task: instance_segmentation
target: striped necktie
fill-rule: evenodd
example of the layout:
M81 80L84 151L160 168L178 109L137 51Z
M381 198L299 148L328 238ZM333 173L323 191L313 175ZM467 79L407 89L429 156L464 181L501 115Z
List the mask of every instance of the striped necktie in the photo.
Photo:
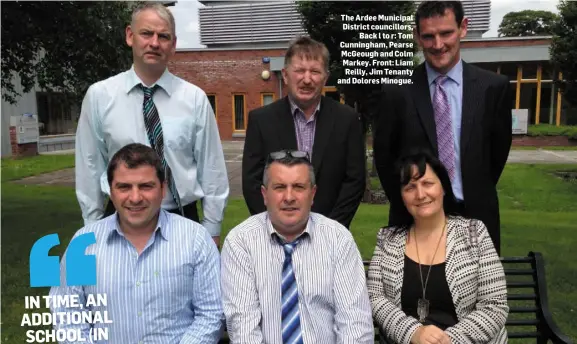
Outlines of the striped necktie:
M442 85L447 80L447 76L440 75L435 80L435 90L433 104L436 127L438 150L439 158L447 170L447 171L452 182L455 176L455 153L453 129L452 123L451 110L447 93Z
M282 334L283 344L303 344L300 322L297 281L296 281L292 264L292 254L296 245L300 242L297 240L291 243L282 243L285 254L285 259L282 272L281 295L282 307L281 305Z
M165 172L166 179L173 198L178 207L180 214L184 216L182 205L171 171L170 166L168 165L164 156L164 145L162 128L158 112L152 98L154 93L159 88L158 84L151 88L149 88L141 84L140 86L144 92L143 111L145 124L148 137L152 147L156 151L162 162Z

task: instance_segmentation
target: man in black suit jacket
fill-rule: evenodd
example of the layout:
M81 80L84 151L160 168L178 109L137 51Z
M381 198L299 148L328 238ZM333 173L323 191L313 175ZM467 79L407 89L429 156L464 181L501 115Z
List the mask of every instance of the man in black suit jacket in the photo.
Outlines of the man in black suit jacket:
M288 96L264 107L254 110L249 113L242 164L242 176L243 194L251 216L266 210L261 192L265 162L271 152L283 150L297 150L306 152L311 156L317 183L317 190L311 211L322 214L339 222L348 228L358 208L365 189L365 161L363 134L359 116L353 109L321 94L328 77L329 53L324 45L307 37L300 37L293 41L287 51L285 58L285 67L282 72L284 81L287 87Z
M403 207L398 176L394 175L394 163L403 152L418 147L430 149L441 157L441 145L454 148L451 159L444 163L448 170L453 169L452 187L460 205L462 215L482 220L487 227L496 249L500 253L500 220L498 198L496 187L507 160L512 140L512 92L507 78L466 63L460 59L460 39L466 35L467 23L461 3L457 1L426 1L420 5L414 20L417 25L414 35L422 49L426 61L415 69L410 85L397 87L385 86L381 100L375 134L374 151L379 178L391 203L389 224L401 223L409 215ZM435 97L443 93L447 95L450 110L451 130L440 130L439 117L449 112L437 105L444 99ZM449 77L443 82L443 92L438 91L437 75ZM454 142L446 146L442 139L450 139Z

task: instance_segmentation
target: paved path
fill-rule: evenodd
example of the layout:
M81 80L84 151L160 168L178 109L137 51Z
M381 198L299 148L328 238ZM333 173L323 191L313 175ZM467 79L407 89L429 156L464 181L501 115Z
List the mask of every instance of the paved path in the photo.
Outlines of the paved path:
M571 151L558 151L539 149L537 150L512 150L509 155L508 162L513 163L525 163L529 164L538 163L548 163L571 164L577 164L577 150Z
M223 149L228 173L231 197L242 196L241 172L243 141L231 141L227 142L223 142ZM74 170L75 169L71 168L26 178L15 181L15 183L24 184L57 185L74 187L75 183ZM56 152L42 153L46 155L73 154L75 150L68 150L66 151L60 151Z
M509 156L508 162L513 163L531 163L529 164L544 163L577 164L577 151L551 151L540 149L538 150L512 150ZM223 147L231 191L231 197L235 197L242 196L241 171L243 141L229 141L223 143ZM74 169L63 170L32 177L30 177L15 181L16 183L74 186ZM67 151L68 155L74 151Z

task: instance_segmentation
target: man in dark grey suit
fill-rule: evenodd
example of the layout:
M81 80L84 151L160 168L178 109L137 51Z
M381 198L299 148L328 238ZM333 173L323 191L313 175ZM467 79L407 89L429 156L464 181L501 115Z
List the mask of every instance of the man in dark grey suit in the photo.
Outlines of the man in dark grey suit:
M460 60L460 41L467 33L468 20L464 16L462 4L458 1L425 1L419 6L415 18L416 25L414 36L422 49L426 61L415 69L410 85L385 87L380 102L375 132L374 151L379 178L391 203L389 223L395 224L408 215L403 209L400 194L399 178L393 174L393 164L402 152L417 147L430 148L441 160L450 174L453 191L459 202L460 212L465 216L481 220L487 227L496 249L500 254L500 223L498 199L496 187L507 160L512 140L512 115L511 110L512 96L508 78L479 68Z
M243 155L242 172L243 195L251 215L258 214L266 210L261 191L265 163L270 153L283 150L298 150L308 154L313 165L318 187L311 210L337 221L348 228L360 204L365 188L365 159L363 134L359 116L353 108L321 95L329 74L329 54L325 45L306 37L298 37L290 44L285 56L285 67L282 72L288 95L271 104L252 111L249 114Z

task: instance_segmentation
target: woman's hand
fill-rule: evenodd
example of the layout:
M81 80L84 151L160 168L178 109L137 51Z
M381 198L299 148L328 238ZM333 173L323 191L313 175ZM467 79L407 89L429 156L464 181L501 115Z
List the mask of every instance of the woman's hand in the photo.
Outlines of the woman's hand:
M429 325L427 326L423 326L418 328L413 335L411 339L411 344L451 344L450 338L444 331L433 325Z

